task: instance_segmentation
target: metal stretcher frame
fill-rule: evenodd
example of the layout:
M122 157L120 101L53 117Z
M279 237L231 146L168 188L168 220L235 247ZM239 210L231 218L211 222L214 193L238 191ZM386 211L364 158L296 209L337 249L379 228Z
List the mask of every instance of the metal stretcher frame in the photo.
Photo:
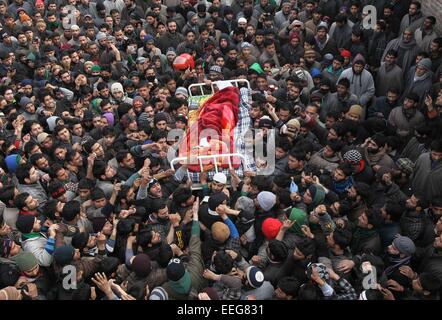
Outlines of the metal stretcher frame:
M195 87L199 88L199 93L200 91L201 95L206 95L204 94L204 90L203 88L208 86L204 83L199 83L195 84L191 84L188 89L190 97L191 97L195 96L192 93L192 88L196 88ZM246 79L237 79L233 80L227 80L233 85L238 87L240 83L244 83L248 85L247 86L249 90L251 89L250 82ZM215 82L212 82L211 85L211 91L212 91L209 95L214 93L215 92L214 87Z
M198 160L200 167L200 172L204 172L202 160L211 158L214 160L215 168L215 172L218 173L219 171L218 165L217 158L221 158L226 157L228 158L229 169L232 169L231 157L238 157L242 159L244 162L245 158L243 154L238 153L224 153L226 154L208 155L204 155L196 156L197 161ZM178 162L182 161L186 161L189 157L178 157L173 159L170 163L171 169L175 171L175 164ZM189 170L187 170L187 174L189 179L191 180L191 178Z

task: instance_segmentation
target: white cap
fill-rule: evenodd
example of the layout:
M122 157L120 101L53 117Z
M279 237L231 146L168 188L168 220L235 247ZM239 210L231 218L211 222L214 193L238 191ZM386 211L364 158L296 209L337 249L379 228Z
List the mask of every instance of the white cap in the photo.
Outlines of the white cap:
M247 23L247 19L243 17L242 17L238 19L238 23Z
M213 177L213 181L215 181L222 184L226 184L227 182L227 178L225 174L220 172L216 173Z

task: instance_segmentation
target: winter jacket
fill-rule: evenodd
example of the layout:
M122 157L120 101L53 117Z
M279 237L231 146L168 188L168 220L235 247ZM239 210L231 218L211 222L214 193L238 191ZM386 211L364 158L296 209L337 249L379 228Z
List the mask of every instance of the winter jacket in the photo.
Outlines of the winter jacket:
M438 37L438 35L434 29L427 33L425 33L422 26L415 31L415 38L417 43L421 50L426 52L430 52L431 42Z
M23 238L21 243L23 250L29 252L33 253L37 260L40 266L47 267L51 266L52 260L52 254L55 248L55 238L47 238L44 234L40 234L40 236L27 239Z
M402 33L406 30L404 29L410 29L414 33L418 28L422 26L425 16L421 13L423 12L418 12L415 16L411 17L409 16L411 15L407 14L402 18L400 26L399 34L404 34Z
M333 157L329 158L325 158L323 152L324 154L324 149L321 149L321 150L314 154L311 158L308 163L310 165L316 166L320 169L326 170L330 172L333 172L338 166L342 159L341 155L338 153L333 156Z
M416 113L409 119L406 118L403 112L403 107L395 107L390 113L388 120L389 123L396 128L396 133L402 137L406 137L414 134L414 129L426 120L419 110L416 110Z
M397 102L393 105L389 104L388 100L387 100L386 96L383 96L376 98L375 103L371 105L369 109L368 110L368 118L375 116L379 116L377 115L381 113L384 119L388 119L390 113L394 108L398 106L398 102Z
M442 196L442 162L440 161L434 164L430 157L430 153L428 152L420 156L416 162L414 172L412 178L412 190L416 195L421 197L424 202L427 202L431 200Z
M343 72L340 77L338 81L341 79L346 78L350 81L350 89L351 93L355 94L359 99L360 105L364 107L364 111L367 105L375 94L375 88L373 78L370 72L364 69L361 74L358 75L353 72L353 68L349 68ZM365 118L364 116L361 118Z
M394 87L399 91L397 92L402 92L404 86L403 75L402 69L399 66L395 65L392 67L388 66L384 63L382 63L377 73L376 84L376 96L378 97L382 96L386 96L389 88Z
M401 235L409 237L414 242L417 247L425 247L433 243L434 239L434 225L432 221L422 212L413 211L407 210L401 218L400 223Z
M329 99L324 103L321 106L319 117L322 122L325 122L327 113L331 111L340 113L345 112L352 106L359 103L358 97L354 94L350 93L344 98L339 97L337 92L336 92L329 95Z
M420 155L429 151L429 150L425 145L425 144L419 142L416 138L417 137L412 137L402 151L400 158L407 158L411 160L414 164L416 162Z
M38 200L39 206L40 208L43 207L48 199L46 191L44 189L40 183L41 182L36 182L38 183L30 184L17 184L17 189L22 193L28 192L34 199Z
M332 24L330 28L329 34L336 44L338 48L344 48L346 44L351 37L352 33L352 28L354 24L350 21L348 21L347 24L341 27L337 27L335 23Z

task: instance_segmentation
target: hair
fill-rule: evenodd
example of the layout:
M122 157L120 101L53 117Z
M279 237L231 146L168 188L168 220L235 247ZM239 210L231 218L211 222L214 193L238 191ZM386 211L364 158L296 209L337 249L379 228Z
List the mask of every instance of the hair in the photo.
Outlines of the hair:
M419 10L421 9L421 3L419 1L415 1L415 0L411 2L410 4L411 5L409 6L414 5L418 8L416 9Z
M388 51L386 55L394 56L396 59L398 56L398 51L393 49L392 49L388 50Z
M344 249L348 247L351 241L352 237L352 233L349 231L345 229L335 229L333 232L333 239L336 245L337 245L342 249Z
M345 86L348 90L350 87L350 83L349 79L345 78L343 78L339 80L337 84L340 85Z
M147 248L150 243L151 243L152 239L152 231L149 229L142 229L137 235L136 240L138 245L142 248Z
M154 213L158 213L159 211L160 210L166 207L167 205L166 201L163 199L154 199L151 204L151 211Z
M95 201L101 199L106 198L103 190L99 188L94 188L91 192L91 200Z
M437 139L439 140L433 140L430 145L430 147L431 151L440 152L442 152L442 139Z
M24 163L26 164L21 164L18 166L15 174L20 184L26 184L25 179L29 179L30 177L30 170L31 170L33 166L29 163Z
M299 161L306 161L306 153L299 150L299 149L294 148L290 151L289 156L290 156L298 160Z
M68 201L64 206L62 211L62 215L63 219L69 222L70 221L74 220L80 212L80 202L79 202L75 200L71 200L73 201Z
M14 192L15 188L14 185L7 185L0 189L0 202L1 200L4 204L8 205L9 201L13 200L14 196Z
M187 201L192 195L192 190L189 188L179 186L173 193L173 201L179 206L183 203Z
M351 164L347 163L343 162L345 163L340 163L337 168L338 169L342 171L347 177L351 176L353 172L353 168L352 168Z
M296 297L298 293L300 287L300 283L298 279L292 276L287 276L280 278L280 279L277 284L277 287L284 292L284 293L293 297Z
M218 251L213 260L213 264L215 268L216 273L221 274L227 274L232 270L233 266L233 262L234 262L231 256L223 250L219 250L221 251Z
M28 154L36 147L34 146L38 146L38 145L34 140L33 142L32 140L28 142L24 147L24 151L27 155Z
M23 210L24 207L26 207L26 202L25 204L26 199L30 196L30 194L26 192L23 192L16 196L15 200L14 201L15 206L20 210Z
M279 262L282 262L286 260L288 256L288 249L285 243L281 241L277 240L272 240L271 242L270 240L268 247L270 252L273 257L274 258L271 260L275 260Z
M281 148L284 152L288 152L291 148L291 143L289 139L287 137L283 136L279 136L276 141L276 142L275 148Z
M57 163L54 163L49 170L49 176L53 179L57 178L57 174L62 168L63 170L63 166Z
M385 209L386 213L390 216L390 219L394 222L399 222L401 218L404 211L404 207L399 204L392 201L387 201L387 202L385 205Z

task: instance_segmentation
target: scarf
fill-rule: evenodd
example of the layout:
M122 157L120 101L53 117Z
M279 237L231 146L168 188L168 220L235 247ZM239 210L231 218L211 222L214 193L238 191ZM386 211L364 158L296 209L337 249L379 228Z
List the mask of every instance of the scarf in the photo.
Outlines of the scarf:
M401 259L402 258L395 258L391 259L391 261L392 265L391 265L385 269L385 272L387 276L393 273L394 271L394 270L403 265L407 265L410 260L411 260L411 256Z
M315 37L316 43L319 49L322 50L324 49L328 42L330 38L330 37L327 33L326 38L326 40L322 43L318 38L317 36Z
M416 75L416 72L413 79L414 82L423 81L426 79L431 76L430 72L427 71L426 73L421 76L420 77Z
M346 179L342 181L334 181L332 182L333 190L334 191L339 194L343 194L345 192L354 185L354 180L352 176L351 176Z
M404 42L403 35L402 35L399 40L399 47L405 50L410 50L414 48L417 44L415 38L414 38L408 42L409 43Z

